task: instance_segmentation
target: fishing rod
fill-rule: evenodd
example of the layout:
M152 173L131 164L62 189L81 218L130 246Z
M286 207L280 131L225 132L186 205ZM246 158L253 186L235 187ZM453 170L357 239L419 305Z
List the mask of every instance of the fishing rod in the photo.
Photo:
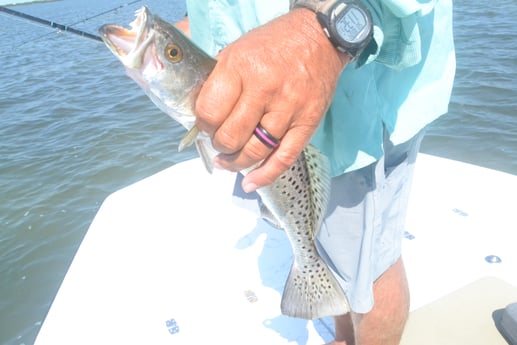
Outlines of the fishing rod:
M44 19L30 15L1 6L0 7L0 12L4 12L4 13L25 19L31 21L47 26L58 29L65 32L69 32L83 37L88 38L93 40L102 41L100 37L96 35L80 30L74 28L69 26L58 23Z
M121 5L117 7L97 14L69 25L65 25L34 16L21 12L10 9L0 5L0 12L3 12L7 14L31 21L63 31L78 35L87 38L98 41L103 41L99 36L71 27L76 25L106 14L117 10L124 7L136 3L142 0L135 0L128 3ZM36 40L46 36L53 33L47 33L36 38ZM28 41L18 45L21 46L27 43Z

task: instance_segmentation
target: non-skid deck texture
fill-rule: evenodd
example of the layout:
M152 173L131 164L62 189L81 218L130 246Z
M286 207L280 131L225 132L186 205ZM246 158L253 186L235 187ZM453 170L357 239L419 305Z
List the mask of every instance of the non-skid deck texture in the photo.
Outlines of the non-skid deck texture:
M508 345L506 341L497 329L494 318L494 312L504 308L509 304L517 301L517 288L497 278L491 277L485 277L411 313L401 345Z

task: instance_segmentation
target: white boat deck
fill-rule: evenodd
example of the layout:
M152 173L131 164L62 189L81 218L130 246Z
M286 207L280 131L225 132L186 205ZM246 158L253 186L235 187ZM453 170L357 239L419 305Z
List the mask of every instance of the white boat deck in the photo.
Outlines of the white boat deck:
M332 327L330 319L311 321L292 319L281 315L279 305L284 282L291 263L290 247L282 231L272 229L249 213L231 204L233 174L223 172L207 175L199 158L176 165L113 194L102 205L80 247L49 312L36 341L36 345L75 344L197 344L206 341L230 344L321 344L332 339ZM505 296L511 296L517 284L517 176L426 155L419 155L407 227L410 239L405 239L403 251L412 295L411 300L415 323L411 319L404 344L425 344L412 341L411 330L421 326L417 316L436 300L458 300L453 293L481 279L497 282L508 288ZM504 344L492 325L490 344ZM488 263L484 258L493 254L501 259L501 263ZM498 297L497 284L484 284L497 290L484 292ZM468 327L472 332L486 333L484 329ZM439 327L441 321L435 319L430 327ZM480 298L478 303L492 308Z

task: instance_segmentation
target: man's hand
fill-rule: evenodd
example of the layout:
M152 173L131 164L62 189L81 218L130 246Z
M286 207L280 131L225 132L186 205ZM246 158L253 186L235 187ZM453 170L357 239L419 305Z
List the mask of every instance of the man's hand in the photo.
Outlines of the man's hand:
M305 9L296 9L244 35L224 49L217 57L218 63L201 90L196 103L197 126L212 137L214 146L221 153L214 163L221 168L237 171L247 168L265 159L262 165L248 174L243 181L243 189L248 192L271 183L283 172L293 164L316 130L332 99L340 73L349 60L347 56L337 51L326 37L313 12ZM280 139L280 145L272 151L252 134L259 123L274 137Z

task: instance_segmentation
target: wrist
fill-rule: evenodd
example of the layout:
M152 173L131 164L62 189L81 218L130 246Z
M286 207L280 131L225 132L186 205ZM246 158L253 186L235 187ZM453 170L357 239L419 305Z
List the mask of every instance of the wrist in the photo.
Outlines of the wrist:
M353 59L349 55L339 50L332 44L318 20L315 12L307 8L300 7L292 9L290 13L294 18L296 22L297 28L306 37L308 42L317 46L317 49L322 49L327 52L329 57L334 57L341 70Z

